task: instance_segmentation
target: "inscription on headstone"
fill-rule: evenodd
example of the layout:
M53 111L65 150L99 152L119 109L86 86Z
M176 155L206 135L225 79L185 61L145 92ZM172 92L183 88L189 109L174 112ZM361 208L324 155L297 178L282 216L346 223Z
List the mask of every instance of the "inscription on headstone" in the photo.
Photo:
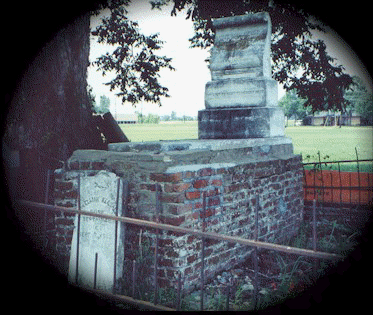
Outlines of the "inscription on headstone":
M111 292L115 283L121 276L123 261L123 248L120 235L122 226L118 223L117 236L116 267L114 265L115 261L114 257L115 253L115 221L111 220L87 216L81 216L80 222L79 245L79 252L77 256L78 236L77 234L78 218L76 215L75 220L75 227L72 242L69 269L69 280L75 284L77 270L78 272L78 285L87 288L94 288L96 252L97 256L96 288L102 290ZM118 207L118 215L122 215L122 196L123 184L115 174L107 171L100 171L97 175L81 177L80 184L80 200L81 210L102 214L115 215ZM116 275L116 280L114 280L114 267ZM78 256L78 269L77 266L77 258ZM119 186L119 196L118 193L118 184ZM118 194L119 200L116 199Z

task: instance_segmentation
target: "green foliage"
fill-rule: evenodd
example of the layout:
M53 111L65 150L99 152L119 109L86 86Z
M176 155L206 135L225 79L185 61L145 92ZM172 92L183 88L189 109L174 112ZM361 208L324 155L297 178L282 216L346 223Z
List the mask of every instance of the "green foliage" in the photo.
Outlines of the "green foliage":
M284 114L289 118L293 116L295 117L295 120L302 119L306 117L311 110L309 107L305 108L304 105L306 104L307 100L299 97L296 92L295 90L290 90L292 91L287 92L279 101L278 105L284 109Z
M110 99L104 95L100 96L100 104L97 106L96 104L94 107L95 112L100 114L104 114L108 112L109 112L110 108Z
M171 112L171 116L170 120L175 121L173 120L177 120L177 116L175 111L173 111Z
M158 34L154 34L147 36L141 33L137 22L130 21L126 16L127 12L123 5L118 4L128 5L128 1L115 1L109 7L111 16L102 18L102 23L91 34L96 36L99 43L103 43L115 46L117 48L111 53L107 53L96 59L93 63L102 71L102 75L105 76L107 72L115 72L115 78L105 84L109 86L111 91L119 89L119 92L115 94L122 98L122 102L128 102L135 104L143 101L156 103L161 106L161 97L168 97L168 89L160 84L158 80L159 76L159 71L163 68L174 70L170 63L171 59L164 56L158 56L154 52L162 47L163 42L158 39Z
M164 121L193 121L197 120L197 117L195 117L184 115L180 117L179 115L178 117L175 111L173 111L172 110L171 115L165 115L161 117L161 120Z
M189 294L184 296L181 302L181 310L184 311L194 311L198 309L197 307L192 307L198 304L196 300L192 294Z
M292 242L286 245L291 246L298 248L305 248L307 244L307 239L308 235L307 232L309 228L309 226L304 222L302 222L300 226L297 235L290 241Z
M325 274L334 262L327 260L321 260L315 273L313 273L313 260L307 257L270 251L265 255L271 255L278 271L267 283L261 281L257 304L257 309L263 309L282 302L286 299L294 297L311 285L317 279ZM336 221L321 220L318 224L317 230L318 236L318 250L337 253L345 255L357 244L358 232ZM154 254L150 238L140 237L139 245L133 252L136 258L138 271L137 278L142 280L136 282L136 297L148 301L154 301L154 289L150 281L153 270ZM231 287L230 310L241 311L253 310L253 291L247 288L247 282L239 278L235 286ZM227 294L225 285L221 287L206 287L205 296L205 306L207 310L218 311L226 310ZM304 221L297 234L287 245L300 248L310 248L310 237L312 229L310 221ZM177 290L171 286L158 289L158 303L165 306L174 307L177 299ZM199 291L188 294L182 295L181 306L182 311L199 311L200 299ZM131 295L131 277L129 274L127 280L127 295Z
M89 85L87 85L87 91L90 104L90 108L94 111L95 107L96 107L96 103L95 99L96 97L94 93L93 92L93 88Z
M361 116L365 121L366 124L373 125L373 94L368 92L361 79L355 75L353 78L353 85L346 91L344 96L347 101L351 104L351 108L356 110Z
M138 122L141 124L159 124L160 120L160 116L155 114L149 113L148 115L144 115L140 113L138 113Z
M149 301L154 297L150 294L154 290L152 281L151 280L154 270L152 267L154 264L154 253L151 249L151 241L148 239L143 239L142 240L140 236L139 245L134 249L130 250L129 256L135 257L136 261L136 277L137 281L135 283L135 298ZM123 294L128 296L132 296L132 261L127 261L125 265L124 276L122 284L123 288Z
M227 298L226 294L223 294L223 289L221 288L212 288L212 292L210 292L211 296L213 296L213 298L209 300L208 307L208 309L215 311L221 311L226 310L226 302Z
M244 282L240 281L237 286L233 301L232 302L232 306L235 311L245 311L249 310L252 306L252 301L250 296L248 295L248 291L244 289Z

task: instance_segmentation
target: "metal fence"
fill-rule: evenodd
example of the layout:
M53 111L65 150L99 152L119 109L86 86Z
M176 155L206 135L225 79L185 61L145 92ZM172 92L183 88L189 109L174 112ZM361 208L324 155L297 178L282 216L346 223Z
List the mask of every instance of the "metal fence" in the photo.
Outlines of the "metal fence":
M257 304L259 287L258 282L258 250L262 249L314 258L315 262L319 259L328 259L333 260L342 258L340 255L317 251L317 237L316 218L321 214L316 207L317 202L321 205L326 203L352 205L365 205L372 202L373 174L361 171L361 163L373 163L373 159L361 160L348 160L328 162L321 161L308 163L303 163L304 169L304 180L305 202L309 204L310 219L312 228L312 250L258 241L259 236L258 219L259 208L258 195L255 210L255 236L253 240L205 231L206 223L203 221L202 231L160 223L160 187L156 186L156 205L155 222L137 219L129 217L126 203L123 209L123 216L103 214L81 210L79 196L78 201L78 209L50 205L49 187L51 186L51 180L52 172L48 171L44 203L39 203L23 200L18 200L18 206L37 210L44 218L42 229L43 238L46 238L46 222L47 212L62 212L74 214L78 217L78 245L76 249L79 253L79 224L81 216L86 216L115 221L114 232L117 240L119 221L126 227L130 225L151 229L155 231L154 262L154 278L153 288L154 292L152 302L138 299L135 292L136 274L138 267L136 259L130 262L129 272L132 278L131 296L120 295L114 286L112 292L104 292L95 288L97 267L94 272L94 285L89 291L119 302L135 305L143 309L164 310L180 310L184 287L184 280L182 272L178 272L176 282L176 297L174 307L160 305L158 282L158 262L160 257L159 248L159 239L160 231L169 231L198 236L202 240L201 257L200 310L205 309L204 300L206 282L205 275L206 264L205 257L206 240L210 239L249 246L254 249L252 256L254 267L254 290L252 295L254 308ZM356 172L343 172L340 167L344 164L356 165ZM229 296L230 286L226 285L227 298L226 309L229 310ZM126 200L128 184L124 181L123 199ZM206 211L206 196L203 196L203 211ZM95 262L96 267L98 258L96 253ZM77 263L76 278L79 272ZM207 215L201 214L203 220ZM126 233L122 236L126 238Z
M160 305L158 298L158 276L159 244L158 239L160 230L170 231L197 236L202 239L201 256L202 263L200 277L201 281L200 286L200 310L205 310L204 299L206 282L205 279L205 252L206 240L210 239L244 245L254 248L253 256L254 268L254 289L252 297L255 310L257 306L259 288L258 277L258 249L264 249L273 250L277 252L287 253L314 258L315 262L320 259L328 259L333 260L343 258L340 255L318 251L317 246L316 219L316 200L313 204L313 248L312 250L258 241L259 233L259 228L258 224L259 218L259 195L256 196L257 200L255 209L255 238L253 240L211 232L206 232L204 220L202 231L182 227L159 223L159 218L160 200L159 195L160 191L157 187L156 193L157 197L156 207L157 207L155 222L137 219L125 216L110 215L82 210L78 201L78 209L75 209L23 200L18 200L18 206L35 209L39 211L44 211L45 215L47 211L58 212L63 212L76 214L80 223L80 216L86 216L115 221L115 235L117 235L117 223L121 221L125 226L130 225L138 226L155 230L154 269L154 299L152 302L136 299L134 285L136 282L136 260L133 261L132 268L132 296L126 296L118 294L114 285L112 292L105 292L95 289L95 282L92 289L88 289L95 293L118 301L124 303L132 304L145 309L166 310L180 310L183 293L183 284L184 280L181 272L178 272L176 300L173 308ZM226 308L229 309L229 294L230 286L227 285L227 297ZM203 199L203 211L206 211L206 197L204 194ZM94 279L96 279L97 265L97 256L96 254L95 269ZM78 263L76 266L76 276L78 273ZM79 245L75 248L79 251ZM79 225L77 229L79 235ZM114 261L114 271L116 263ZM203 214L203 218L207 217Z
M309 201L316 200L321 203L341 204L350 205L368 205L372 203L373 197L373 172L361 172L362 164L368 164L368 170L373 163L373 159L365 159L359 160L358 155L356 160L326 161L322 162L319 155L319 162L303 163L304 171L304 197L305 201ZM355 172L341 170L341 165L349 165L349 169L356 168Z

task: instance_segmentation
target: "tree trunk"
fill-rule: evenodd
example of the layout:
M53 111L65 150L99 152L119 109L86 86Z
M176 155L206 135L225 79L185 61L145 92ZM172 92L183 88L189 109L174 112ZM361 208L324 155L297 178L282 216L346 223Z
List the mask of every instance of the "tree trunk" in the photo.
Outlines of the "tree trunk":
M24 180L34 192L35 198L28 199L42 200L44 188L43 182L46 169L54 169L63 166L58 160L66 161L75 149L106 149L95 123L92 114L92 108L87 91L87 68L89 64L89 54L90 14L85 14L57 33L55 37L43 47L24 75L13 98L8 114L4 141L8 147L21 153L20 162ZM30 156L30 152L34 153L31 160ZM24 161L28 160L28 166Z

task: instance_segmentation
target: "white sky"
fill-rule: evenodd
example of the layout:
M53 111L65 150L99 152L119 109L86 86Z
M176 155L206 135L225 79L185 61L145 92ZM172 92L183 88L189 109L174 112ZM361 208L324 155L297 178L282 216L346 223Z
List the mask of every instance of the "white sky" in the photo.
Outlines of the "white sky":
M161 10L152 10L149 0L136 1L127 8L129 12L128 16L131 20L138 21L141 31L147 35L159 33L159 38L165 42L162 49L157 54L173 58L172 65L177 71L172 71L165 69L160 72L160 83L169 88L170 98L162 98L162 106L150 103L138 104L136 108L129 104L122 104L121 100L102 83L110 81L110 74L104 77L93 66L88 69L88 82L91 86L98 102L101 95L105 95L111 99L111 113L132 113L137 110L146 113L155 113L159 115L169 114L174 111L179 115L197 116L199 110L204 109L204 93L205 85L211 78L207 64L204 60L209 56L209 51L196 48L189 48L189 38L193 36L193 27L191 19L185 20L185 13L178 13L177 17L170 17L171 7L166 7ZM345 67L347 72L352 75L359 75L365 82L367 86L372 86L372 80L356 55L344 41L330 29L327 34L315 33L316 37L322 38L325 42L330 55L337 58L337 62ZM91 47L90 58L91 62L106 52L115 49L110 46L98 44L93 36L91 36ZM91 26L92 30L100 21L99 17L91 17ZM279 98L283 96L285 92L279 84Z
M161 11L157 10L151 10L151 6L147 0L136 1L134 5L128 8L129 13L128 17L132 20L138 21L142 32L147 35L159 33L159 38L165 42L162 49L156 52L159 55L164 55L172 58L172 66L177 70L173 71L166 69L161 70L160 75L161 75L160 82L169 89L170 98L163 98L161 108L156 104L150 103L138 104L136 108L129 104L122 105L121 99L114 95L114 91L110 92L109 88L101 83L110 81L109 76L103 77L100 72L90 67L88 74L88 83L93 87L93 91L96 96L96 102L99 101L99 95L105 95L109 97L113 106L116 101L116 108L117 112L131 112L142 110L144 114L150 112L162 115L169 114L173 111L177 112L178 116L184 115L193 116L197 116L197 111L204 108L204 90L206 82L210 80L210 75L207 64L204 60L209 56L208 50L203 50L196 48L189 48L189 43L188 39L193 36L193 28L191 20L185 20L185 14L180 14L176 17L171 17L170 12L170 8L165 8ZM98 44L92 35L90 60L91 62L107 51L107 46ZM97 17L93 17L91 23L91 28L97 21ZM112 114L115 109L111 108Z

